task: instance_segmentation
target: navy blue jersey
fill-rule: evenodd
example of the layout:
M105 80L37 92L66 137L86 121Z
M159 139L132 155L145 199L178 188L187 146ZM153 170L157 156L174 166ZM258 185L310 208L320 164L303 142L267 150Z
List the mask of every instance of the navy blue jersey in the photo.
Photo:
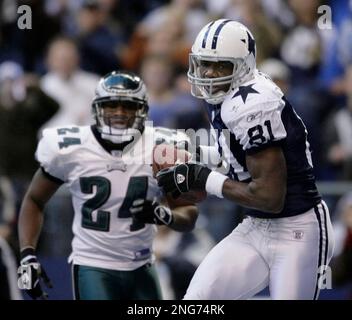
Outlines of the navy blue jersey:
M316 187L309 144L307 140L307 131L301 119L296 113L279 88L264 74L256 71L254 79L234 90L221 105L208 105L208 116L216 135L217 145L219 153L229 165L228 175L231 179L244 182L251 182L251 177L246 166L246 155L255 153L268 147L277 145L281 147L286 161L287 171L287 192L284 207L281 213L273 214L251 209L246 210L246 215L262 218L277 218L293 216L304 213L321 201L321 197Z

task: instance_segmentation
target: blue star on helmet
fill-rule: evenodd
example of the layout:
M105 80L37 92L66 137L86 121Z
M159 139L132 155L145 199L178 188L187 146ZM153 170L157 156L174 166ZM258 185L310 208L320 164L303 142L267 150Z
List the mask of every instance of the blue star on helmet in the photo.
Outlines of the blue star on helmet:
M241 96L244 103L245 103L248 95L252 93L254 94L258 94L260 93L251 87L255 84L251 84L247 86L240 86L237 91L232 98L234 98L238 96Z
M248 40L248 49L249 53L252 53L255 57L255 41L251 36L247 30Z
M249 53L252 53L255 57L255 41L251 36L247 30L248 43L246 40L247 39L241 39L242 42L245 43L247 42L248 44L248 49Z

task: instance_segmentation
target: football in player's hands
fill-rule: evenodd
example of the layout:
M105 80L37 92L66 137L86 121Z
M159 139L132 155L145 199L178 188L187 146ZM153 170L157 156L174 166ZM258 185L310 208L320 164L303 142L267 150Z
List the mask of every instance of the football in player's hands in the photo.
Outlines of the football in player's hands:
M177 164L185 163L191 160L192 156L189 152L183 149L179 149L173 145L165 144L161 144L154 147L153 154L153 158L152 165L154 178L160 170L171 167ZM176 206L194 204L203 201L207 197L207 193L204 191L190 191L186 193L183 193L176 198L168 194L167 197L169 202Z

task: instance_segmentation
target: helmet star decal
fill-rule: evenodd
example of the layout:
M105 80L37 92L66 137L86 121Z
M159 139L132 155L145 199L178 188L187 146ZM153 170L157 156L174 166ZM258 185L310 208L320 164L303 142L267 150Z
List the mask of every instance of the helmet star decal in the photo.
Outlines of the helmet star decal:
M255 41L251 36L247 30L246 34L247 32L248 40L248 50L250 54L251 52L254 56L256 55L255 48ZM247 43L246 39L241 39L242 42L246 44Z
M247 32L248 38L248 51L254 55L254 56L256 55L255 48L255 42L254 40L249 33L250 32Z

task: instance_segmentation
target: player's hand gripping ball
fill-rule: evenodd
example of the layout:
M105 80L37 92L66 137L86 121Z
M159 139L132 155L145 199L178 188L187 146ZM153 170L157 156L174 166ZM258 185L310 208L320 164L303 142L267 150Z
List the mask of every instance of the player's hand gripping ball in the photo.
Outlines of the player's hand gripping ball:
M192 156L190 153L183 149L179 149L173 145L161 144L154 147L153 154L153 171L154 177L160 170L172 167L177 164L186 163L191 160ZM207 196L206 191L196 191L192 190L188 192L180 194L173 194L171 195L167 194L168 198L172 197L177 205L185 205L197 203L203 201Z

